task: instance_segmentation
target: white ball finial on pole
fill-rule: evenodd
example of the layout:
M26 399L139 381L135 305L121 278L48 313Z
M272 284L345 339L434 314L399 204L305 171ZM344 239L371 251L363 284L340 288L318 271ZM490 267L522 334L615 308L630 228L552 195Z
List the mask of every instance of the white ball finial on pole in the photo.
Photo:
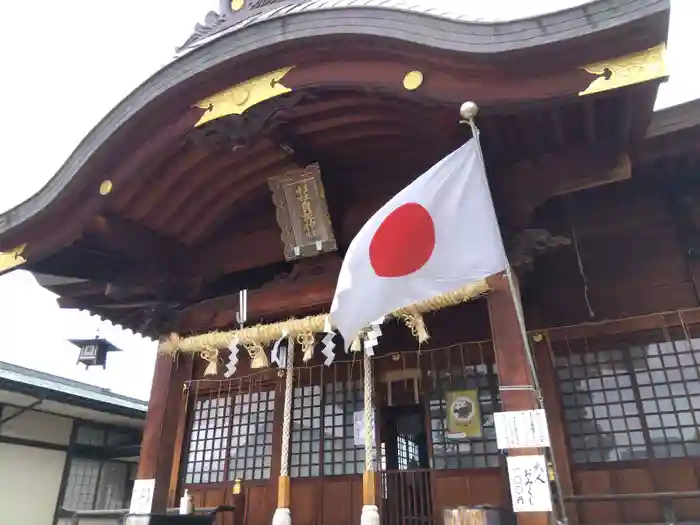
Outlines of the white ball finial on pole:
M460 110L460 116L466 121L470 121L474 119L478 113L479 109L477 104L472 101L466 101L461 105Z

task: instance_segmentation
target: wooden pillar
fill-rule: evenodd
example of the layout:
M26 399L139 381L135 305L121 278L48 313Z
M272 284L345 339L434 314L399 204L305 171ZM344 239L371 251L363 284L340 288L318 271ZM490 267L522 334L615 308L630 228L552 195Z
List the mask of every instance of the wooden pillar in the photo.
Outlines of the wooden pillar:
M570 463L570 453L564 425L564 410L558 382L557 372L552 359L551 344L547 333L537 333L532 337L533 345L533 352L548 423L553 458L556 464L562 498L573 495L574 489ZM570 525L576 525L578 521L576 505L571 502L566 505L566 515Z
M489 278L488 283L492 289L487 298L502 407L504 411L514 411L535 409L540 408L535 386L536 381L532 374L527 351L522 335L514 298L511 292L507 275L503 273ZM519 525L548 525L550 518L549 513L517 513L517 521ZM509 451L510 456L541 454L539 449L514 449Z
M183 383L192 378L193 356L177 356L157 355L145 426L142 439L137 475L137 479L156 479L151 513L164 513L168 506L172 472L175 470L174 457L180 458L176 445L182 446L182 440L178 439L178 430L182 411L186 409L183 402Z

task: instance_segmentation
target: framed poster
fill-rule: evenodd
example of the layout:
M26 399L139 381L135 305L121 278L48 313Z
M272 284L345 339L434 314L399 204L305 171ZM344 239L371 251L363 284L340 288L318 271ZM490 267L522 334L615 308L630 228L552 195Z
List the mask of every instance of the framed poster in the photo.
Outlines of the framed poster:
M456 439L463 438L479 438L483 436L479 398L479 394L477 389L470 390L451 391L446 394L447 437Z

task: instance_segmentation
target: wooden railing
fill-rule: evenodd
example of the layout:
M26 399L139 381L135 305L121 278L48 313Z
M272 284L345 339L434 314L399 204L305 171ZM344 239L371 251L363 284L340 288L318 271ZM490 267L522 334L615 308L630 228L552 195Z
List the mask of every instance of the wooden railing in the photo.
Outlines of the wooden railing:
M381 472L380 513L382 520L382 525L433 525L434 521L430 475L430 471L426 469L416 469L414 470L394 470Z

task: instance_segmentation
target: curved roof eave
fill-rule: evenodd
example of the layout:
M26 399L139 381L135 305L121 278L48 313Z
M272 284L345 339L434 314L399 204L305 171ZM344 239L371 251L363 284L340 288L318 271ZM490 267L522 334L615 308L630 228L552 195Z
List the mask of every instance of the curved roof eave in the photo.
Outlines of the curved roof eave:
M656 0L640 2L633 0L578 0L580 4L553 12L507 18L481 18L473 16L473 9L461 11L450 9L436 9L430 0L416 0L409 2L402 0L304 0L271 8L230 24L225 17L214 26L198 26L199 33L195 32L177 51L184 54L233 32L270 20L317 12L333 12L334 18L340 10L350 13L357 11L387 12L422 16L428 19L456 22L466 26L472 26L471 31L476 35L488 37L497 42L489 42L489 48L494 43L506 43L504 51L513 50L511 46L519 40L525 41L534 40L527 46L517 45L516 49L542 45L541 37L549 33L556 37L562 28L570 25L574 33L579 27L578 22L584 17L592 29L599 24L615 23L614 19L619 16L625 17L637 10L650 7L656 12L659 5L668 2ZM557 40L567 39L559 34ZM486 52L500 52L495 48ZM626 4L635 4L634 9ZM520 37L513 39L514 33Z
M106 146L111 136L148 105L171 89L230 60L267 47L304 38L343 35L373 36L395 39L436 49L486 56L527 50L584 37L591 34L604 32L669 11L671 0L599 0L577 7L532 18L505 22L479 23L449 18L436 10L419 11L382 5L366 6L355 0L353 4L334 7L338 3L327 0L312 0L306 3L279 8L243 21L223 34L182 56L158 71L133 91L92 129L49 182L32 197L0 216L0 237L33 219L49 206L76 176L83 176L87 162L99 149ZM2 242L2 249L9 248Z

